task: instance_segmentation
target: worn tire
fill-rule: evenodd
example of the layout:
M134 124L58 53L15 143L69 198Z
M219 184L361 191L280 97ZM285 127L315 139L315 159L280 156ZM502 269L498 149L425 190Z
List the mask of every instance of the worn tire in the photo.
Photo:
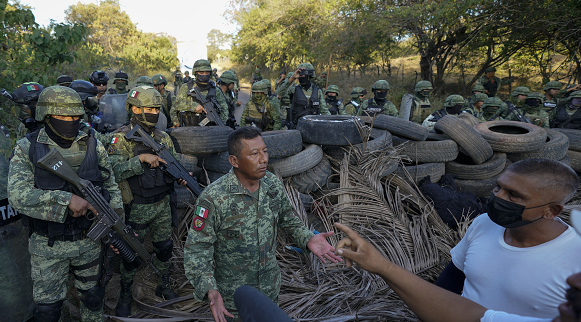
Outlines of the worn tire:
M412 141L396 137L392 137L393 143L396 147L406 143L402 148L401 146L400 154L405 155L410 158L413 162L422 163L445 162L455 160L458 155L458 146L453 140L433 141Z
M570 158L571 162L571 163L570 167L577 172L581 172L581 152L574 151L570 150L567 151L567 156Z
M563 133L569 138L569 150L577 151L581 152L581 131L579 130L571 129L555 128L550 129L556 131Z
M563 159L559 160L561 162L565 164L570 167L571 167L572 161L569 156L565 156Z
M498 176L492 178L480 180L467 180L455 179L457 185L460 191L469 192L473 194L477 197L485 198L491 196L492 191L497 185L496 178L497 180Z
M424 164L404 166L409 173L413 180L416 184L425 177L429 175L432 183L436 183L440 180L441 176L445 174L445 163L424 163ZM399 167L395 172L395 174L405 179L408 179L401 167Z
M276 131L268 131L262 133L262 137L266 145L268 152L270 158L283 158L291 156L298 153L302 150L303 146L302 138L300 132L296 130L278 130Z
M195 199L188 189L187 188L180 185L175 184L175 186L174 186L177 198L177 208L187 208L187 206L186 202L192 204L192 206L195 202Z
M199 158L198 166L203 169L220 173L225 173L229 172L232 167L229 161L229 154L228 150L223 152L204 155Z
M232 128L225 126L208 126L204 127L195 126L191 127L186 127L172 128L167 130L173 142L177 152L185 154L191 154L195 155L221 152L229 150L227 144L229 134L233 131Z
M547 158L557 160L561 160L566 156L569 145L569 138L563 133L551 129L547 130L546 129L547 135L546 143L542 145L540 149L532 151L519 153L508 153L507 158L513 162L531 158Z
M348 115L308 115L299 119L296 130L300 131L303 142L321 145L338 146L347 146L361 143L362 139L356 124L359 121L356 117Z
M299 198L301 201L305 210L308 212L310 212L311 207L314 200L312 196L310 194L306 194L302 193L299 192Z
M218 179L226 174L227 173L222 173L211 171L202 171L202 172L198 174L198 182L204 185L208 184L207 180L210 179L210 183L212 183Z
M375 151L386 149L392 147L392 135L388 131L382 130L384 131L378 130L379 132L376 131L371 133L370 139L367 143L366 147L366 151L370 152ZM324 152L330 157L334 159L339 161L343 159L345 155L349 151L350 147L332 146L324 146ZM363 149L363 142L355 145L356 148ZM355 163L355 160L353 157L350 161L351 165Z
M395 135L413 140L422 141L426 140L428 133L428 129L418 124L395 117L390 116L386 115L378 115L373 122L373 126L377 128L386 130Z
M474 127L474 128L490 145L495 152L516 153L527 152L537 150L546 142L547 134L544 129L535 125L522 122L512 121L491 121L482 123Z
M445 163L446 174L450 174L461 180L482 180L491 178L499 174L504 170L506 162L506 153L494 153L493 157L489 160L479 165L474 165L457 162L461 160L447 162ZM469 157L464 156L463 161ZM458 158L462 160L462 157Z
M290 177L291 185L301 193L309 193L319 189L326 184L328 179L332 173L332 168L330 163L328 159L323 158L320 163L308 170L304 172L297 175Z
M272 169L282 177L290 177L304 172L314 167L322 160L323 156L322 148L318 145L308 145L306 149L292 156L282 159L272 160L269 164Z
M176 153L176 158L179 163L184 167L186 171L191 172L195 174L199 173L202 169L197 166L198 160L197 156L182 154L180 153Z
M465 151L467 155L471 157L475 164L480 164L491 158L493 154L493 150L489 144L476 130L454 116L446 115L436 122L435 127L449 136Z
M462 114L458 115L458 119L462 120L464 122L470 126L473 127L479 124L480 123L478 119L476 117L469 113L460 113Z

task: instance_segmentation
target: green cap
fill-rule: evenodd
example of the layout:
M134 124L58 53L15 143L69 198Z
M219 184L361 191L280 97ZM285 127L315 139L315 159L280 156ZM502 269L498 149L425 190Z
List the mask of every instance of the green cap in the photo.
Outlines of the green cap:
M267 87L265 83L261 81L257 81L259 82L256 82L252 85L251 90L252 93L261 93L268 94L268 91Z
M560 90L562 86L562 84L558 81L550 81L545 84L543 90L546 91L552 89L556 89Z
M204 59L200 59L196 61L195 62L193 68L193 73L204 71L212 72L212 69L211 64L208 60Z
M527 95L531 92L529 88L525 86L519 86L515 88L511 94L511 96L515 97L519 95Z
M385 80L378 80L373 84L372 89L373 91L377 89L380 90L389 90L390 88L390 87L389 83Z
M485 91L485 89L483 85L479 84L475 84L472 90L472 94L473 93L476 91L478 91L484 93Z
M329 85L326 90L325 93L331 92L333 93L337 93L335 94L339 95L339 89L337 85Z

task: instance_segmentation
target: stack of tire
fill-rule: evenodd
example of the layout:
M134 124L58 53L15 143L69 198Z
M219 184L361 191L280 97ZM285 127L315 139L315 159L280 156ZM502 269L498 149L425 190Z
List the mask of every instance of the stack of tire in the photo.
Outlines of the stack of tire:
M551 131L560 133L564 135L569 139L569 143L568 150L566 154L569 159L570 164L571 168L575 170L576 172L581 173L581 130L575 129L568 129L554 128L556 129L551 129Z

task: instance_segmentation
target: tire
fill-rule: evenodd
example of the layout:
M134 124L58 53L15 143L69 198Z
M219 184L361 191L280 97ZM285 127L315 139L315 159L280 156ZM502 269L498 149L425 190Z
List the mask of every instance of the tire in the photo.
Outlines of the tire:
M412 141L396 137L392 137L395 146L399 146L405 143L404 147L401 147L400 154L405 155L410 158L413 162L420 163L449 162L456 159L458 155L458 146L453 140L433 141Z
M557 131L566 135L569 139L569 150L577 151L581 152L581 131L579 130L572 129L554 128L550 129L556 131Z
M291 156L298 153L302 150L303 146L302 138L300 132L296 130L278 130L276 131L268 131L262 133L262 137L267 147L269 156L271 158L283 158Z
M498 176L492 178L480 180L465 180L455 179L457 185L460 191L464 191L469 192L473 194L477 197L485 198L491 196L493 190L497 185L496 178L497 180Z
M533 151L518 153L508 153L507 158L513 162L531 158L547 158L556 160L560 160L566 157L567 151L569 147L569 138L564 134L560 132L551 129L546 130L547 136L546 143L542 145L540 149Z
M563 159L559 160L561 162L570 167L571 167L572 162L570 157L569 156L565 156Z
M296 130L300 131L303 141L307 143L322 145L337 146L347 146L357 144L363 142L357 126L355 122L359 121L356 117L347 115L308 115L299 119Z
M191 154L195 155L221 152L229 150L227 144L229 134L233 131L230 127L224 126L211 126L203 127L196 126L192 127L183 127L168 129L167 131L173 142L177 152L185 154Z
M480 123L480 122L476 117L469 113L460 113L462 114L458 115L458 119L462 120L464 122L469 125L469 126L474 127Z
M299 192L299 197L303 205L304 209L309 213L313 202L314 201L312 196L310 194L306 194L302 193Z
M502 153L494 153L493 157L489 160L479 165L474 165L466 164L459 160L447 162L445 163L446 174L450 174L461 180L482 180L491 178L499 174L504 170L506 163L506 154ZM463 161L468 158L466 155ZM458 159L462 159L462 156Z
M211 183L212 183L217 180L221 177L225 175L225 173L221 173L212 171L202 171L198 176L198 182L202 184L207 185L208 183L208 177L210 182Z
M223 152L210 154L202 156L199 160L198 165L201 169L203 169L220 173L228 173L232 167L229 161L229 154L228 150Z
M331 165L328 159L324 158L316 166L300 174L291 177L291 185L300 192L305 194L312 192L321 188L326 184L328 179L332 173Z
M413 140L422 141L426 140L428 133L428 129L418 124L395 117L379 114L375 119L373 123L373 127L389 131L391 133L398 136Z
M426 140L431 141L440 141L447 140L451 140L453 139L449 136L445 134L440 134L433 132L429 132L427 137Z
M425 177L429 175L431 183L435 183L440 180L441 176L445 174L445 163L424 163L424 164L404 166L409 173L412 178L416 184ZM400 166L394 173L407 180L407 177Z
M570 150L568 150L567 155L570 159L571 160L571 164L570 167L577 172L581 172L581 152L574 151Z
M516 153L527 152L537 150L546 142L547 134L544 129L535 125L522 122L510 121L492 121L482 123L474 127L490 145L495 152Z
M366 146L366 151L369 152L381 150L386 149L392 147L392 135L388 131L382 130L372 131L372 132ZM337 160L341 161L349 150L349 147L331 146L324 147L324 152L330 157ZM363 142L354 146L362 150L363 146ZM351 164L355 164L355 160L353 157L350 161Z
M175 186L174 186L177 197L177 208L187 208L187 206L186 202L192 204L192 206L195 202L195 200L193 196L187 188L176 184Z
M197 166L198 160L197 156L182 154L180 153L176 153L176 158L179 163L186 169L186 171L196 174L198 173L203 170Z
M308 145L306 149L292 156L282 159L272 160L269 164L272 169L282 177L290 177L304 172L314 167L322 160L323 156L322 148L318 145Z
M491 158L493 154L493 150L489 144L476 130L454 116L446 115L436 122L435 127L449 136L465 151L467 155L471 157L475 164L480 164Z

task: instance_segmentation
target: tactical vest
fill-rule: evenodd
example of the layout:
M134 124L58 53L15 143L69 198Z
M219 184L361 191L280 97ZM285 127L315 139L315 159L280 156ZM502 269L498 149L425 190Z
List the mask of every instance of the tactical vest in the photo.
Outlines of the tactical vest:
M431 114L432 116L432 118L427 121L431 122L436 122L440 119L447 115L448 115L446 108L445 108L438 110Z
M140 162L144 172L139 175L133 176L127 179L129 186L134 197L132 204L150 204L160 200L172 191L174 180L158 167L152 168L145 162ZM134 156L148 153L156 155L153 150L141 143L135 141ZM154 129L154 140L160 144L163 137L162 131L156 128ZM125 126L118 131L125 134L130 131L130 126Z
M292 116L291 121L296 125L299 118L306 115L316 115L320 114L319 112L320 102L319 95L319 90L313 83L311 86L312 90L312 94L309 100L307 98L303 91L301 86L295 86L295 90L292 98L291 109L291 114Z
M555 120L551 127L567 128L572 129L581 129L581 109L577 109L571 116L567 111L567 104L562 104L557 107Z
M206 117L206 113L197 113L194 111L180 111L179 114L179 119L181 126L187 127L188 126L198 126ZM216 97L216 88L214 83L210 81L210 87L207 94L205 95L205 99L210 100ZM188 90L191 90L195 84L193 80L187 83Z
M554 108L558 106L556 105L558 104L551 102L548 101L543 103L543 107L549 110Z
M331 114L332 115L337 115L339 114L339 110L338 107L342 100L330 100L326 99L326 103L327 103L329 107L329 111Z
M351 100L348 104L349 104L349 103L355 107L357 113L359 110L360 104L355 101Z
M102 178L101 171L110 172L109 170L99 166L98 155L96 149L97 143L92 129L89 136L76 142L80 147L79 152L65 157L65 161L73 167L79 166L77 171L78 176L92 182L94 186L101 188L101 193L108 202L111 199L107 190L103 188L103 182L109 178ZM71 211L67 208L67 215L64 223L60 223L56 222L33 218L28 216L23 216L22 224L30 228L30 233L35 232L41 235L49 238L48 244L51 248L54 243L55 237L62 236L73 236L85 233L91 226L92 222L87 216L73 217ZM29 157L34 166L34 176L35 188L46 190L59 190L69 192L73 192L71 185L65 180L40 167L36 162L43 157L50 151L48 144L37 142L39 131L25 135L30 142ZM85 154L82 162L79 164L81 154Z
M226 99L226 102L228 106L228 119L226 123L226 125L231 127L231 128L235 129L236 124L236 120L234 115L235 109L235 105L234 98L235 100L235 95L233 91L227 90L226 93L223 93Z
M368 100L368 105L364 112L371 117L374 117L379 114L383 114L383 107L382 107L378 105L374 104L374 98L372 98ZM384 100L385 104L387 103L387 100Z

